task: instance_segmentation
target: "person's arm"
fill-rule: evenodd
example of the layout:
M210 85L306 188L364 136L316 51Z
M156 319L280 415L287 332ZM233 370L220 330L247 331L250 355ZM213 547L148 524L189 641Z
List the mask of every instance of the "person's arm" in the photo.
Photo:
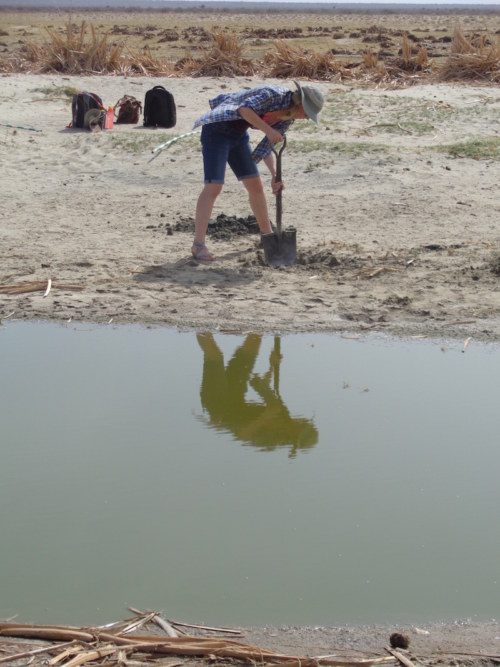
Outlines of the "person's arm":
M262 131L266 136L271 144L278 143L283 140L282 134L267 123L251 108L242 106L238 110L239 115L253 127Z
M271 184L273 194L275 194L281 189L285 188L283 181L277 182L276 177L275 162L274 157L271 152L269 155L263 158L263 160L269 170L271 174L272 179Z
M272 190L274 194L285 187L283 183L278 184L275 180L275 167L274 158L271 149L271 143L266 135L254 150L252 154L253 159L257 163L263 160L270 172L272 177ZM284 137L287 130L293 124L293 120L289 120L285 121L281 121L275 128L280 136Z

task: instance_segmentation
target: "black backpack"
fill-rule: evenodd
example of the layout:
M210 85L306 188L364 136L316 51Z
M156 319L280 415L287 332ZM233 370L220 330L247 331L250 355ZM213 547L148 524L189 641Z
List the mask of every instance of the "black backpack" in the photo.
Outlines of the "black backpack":
M162 86L158 85L147 91L145 95L144 111L143 116L143 126L148 127L161 127L170 128L175 126L176 122L176 108L173 95Z
M97 94L83 91L74 95L73 94L72 105L72 120L71 127L80 128L85 128L85 116L90 109L96 109L103 110L104 108L101 98Z

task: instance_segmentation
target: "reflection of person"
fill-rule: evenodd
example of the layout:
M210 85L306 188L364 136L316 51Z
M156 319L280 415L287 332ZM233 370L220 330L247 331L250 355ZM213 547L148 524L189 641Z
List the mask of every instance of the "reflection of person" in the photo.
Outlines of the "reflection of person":
M295 456L297 449L313 447L318 441L318 432L312 421L301 417L292 417L281 399L277 381L281 356L276 349L271 352L269 369L262 377L252 372L261 346L261 336L254 334L247 335L245 339L226 366L222 354L211 333L197 334L197 340L204 354L203 376L200 394L202 405L209 415L210 423L214 428L229 431L239 440L271 451L278 446L290 446L290 457ZM262 402L247 400L246 395L249 386L258 394ZM274 375L274 388L271 387L271 380Z
M208 250L205 244L206 233L214 204L223 187L227 163L235 175L244 185L248 193L250 206L256 218L261 234L272 234L266 198L257 164L262 158L272 176L271 186L274 194L284 187L282 182L277 182L272 145L282 141L288 128L298 119L312 119L316 124L324 102L323 95L317 87L295 83L297 89L293 91L279 85L268 85L221 95L209 101L211 109L196 121L194 127L202 126L201 139L204 169L204 187L198 199L196 210L194 241L191 254L200 261L211 261L215 258ZM248 128L260 130L265 136L252 153L249 141Z

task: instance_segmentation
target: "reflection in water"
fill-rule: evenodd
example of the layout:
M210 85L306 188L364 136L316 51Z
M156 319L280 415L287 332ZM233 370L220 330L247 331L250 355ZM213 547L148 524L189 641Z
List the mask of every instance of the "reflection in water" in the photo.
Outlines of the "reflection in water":
M318 441L318 432L312 420L291 416L279 393L279 371L282 357L280 351L280 340L277 336L269 360L269 370L262 376L252 372L260 349L262 336L255 334L248 334L242 344L235 352L226 366L223 355L211 333L197 334L198 342L204 354L203 377L200 391L202 406L209 416L210 424L214 428L229 431L238 440L268 450L273 450L279 446L290 446L289 456L293 459L298 449L313 447ZM262 401L247 400L246 396L249 386L257 393Z

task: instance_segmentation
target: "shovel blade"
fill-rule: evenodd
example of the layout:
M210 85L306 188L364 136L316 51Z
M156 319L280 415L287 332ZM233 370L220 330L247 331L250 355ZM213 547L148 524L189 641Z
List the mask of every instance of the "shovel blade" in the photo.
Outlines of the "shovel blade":
M296 259L296 229L291 226L280 233L276 232L262 236L262 241L266 263L273 268L290 265L294 263Z

